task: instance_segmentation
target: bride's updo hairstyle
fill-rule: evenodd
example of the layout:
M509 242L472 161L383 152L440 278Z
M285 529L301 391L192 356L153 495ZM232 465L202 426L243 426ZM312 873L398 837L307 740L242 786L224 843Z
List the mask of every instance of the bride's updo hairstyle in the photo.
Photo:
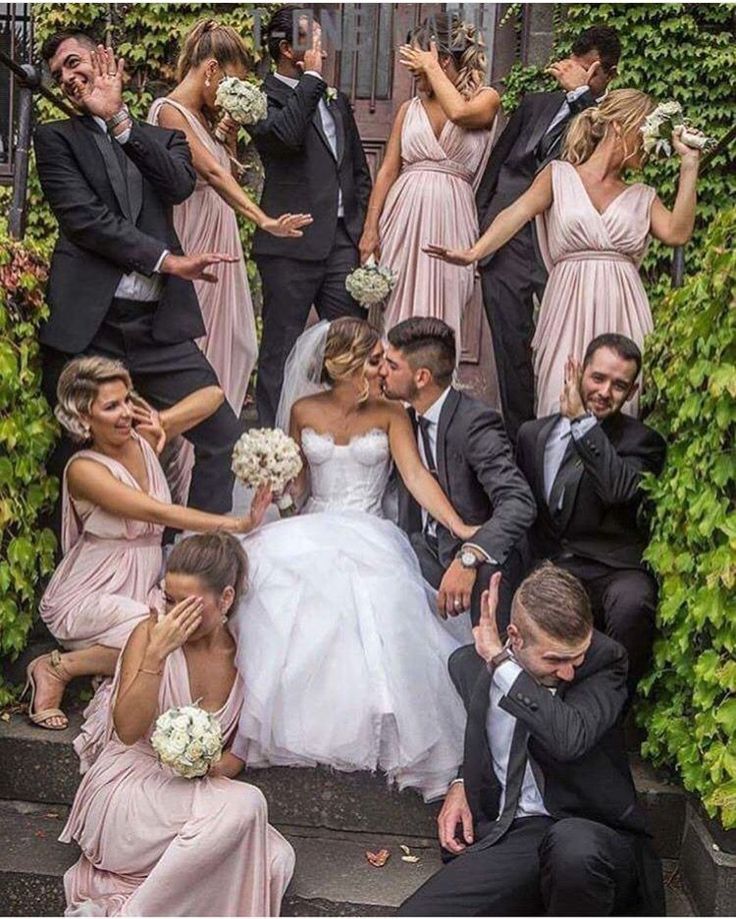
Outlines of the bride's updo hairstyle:
M73 440L82 443L90 438L90 429L85 417L89 415L92 406L103 384L115 381L123 382L129 391L133 388L130 376L125 366L121 362L98 356L76 358L67 363L62 371L57 384L57 404L54 410L55 416Z
M330 323L325 346L321 378L321 382L331 384L348 379L357 372L363 370L367 361L380 338L379 332L364 320L348 317L343 317ZM366 380L364 389L360 396L359 402L367 401L369 393L369 385Z
M190 536L177 543L169 555L166 565L167 573L187 575L198 578L207 589L220 596L227 587L233 587L234 597L228 613L236 606L247 587L248 563L246 554L239 541L227 532L213 532Z
M450 16L444 13L439 13L426 19L409 37L409 42L426 51L430 50L430 42L435 41L440 60L451 58L458 73L458 78L455 84L458 91L467 99L471 98L485 82L487 71L487 57L481 30L473 24L465 21L456 16Z
M181 82L190 70L204 61L215 59L221 68L228 64L248 68L250 64L249 56L242 38L233 27L219 23L213 19L202 19L197 22L184 37L177 65L177 82Z
M573 119L566 134L562 157L573 165L578 165L585 162L615 123L619 126L624 144L624 163L636 154L637 150L641 149L642 139L640 133L635 146L631 149L626 148L627 138L641 127L645 119L656 107L654 101L645 93L632 89L617 89L608 93L598 105L587 108Z

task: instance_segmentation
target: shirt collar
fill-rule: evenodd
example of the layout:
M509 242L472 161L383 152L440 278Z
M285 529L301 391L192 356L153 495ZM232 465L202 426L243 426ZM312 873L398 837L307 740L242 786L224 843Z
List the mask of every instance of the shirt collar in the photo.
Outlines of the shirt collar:
M452 387L447 387L441 395L436 400L425 412L421 413L420 417L424 418L431 423L438 423L442 408Z
M91 116L97 125L99 126L103 133L108 134L108 131L106 123L104 119L98 116L93 115Z
M299 84L299 80L279 73L274 71L274 77L284 83L291 88L295 88Z

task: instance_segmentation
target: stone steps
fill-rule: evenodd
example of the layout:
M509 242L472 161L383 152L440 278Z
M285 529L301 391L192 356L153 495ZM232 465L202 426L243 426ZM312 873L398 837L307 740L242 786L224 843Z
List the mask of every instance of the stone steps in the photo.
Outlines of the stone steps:
M283 902L282 914L295 916L391 915L402 901L441 866L435 840L385 834L349 833L300 827L278 826L297 851L296 871ZM77 848L57 841L68 810L66 806L0 800L0 887L3 914L9 916L45 916L62 915L64 905L62 874L79 857ZM667 861L665 865L667 912L670 916L693 916L689 902L681 887L675 862ZM383 868L372 868L364 857L366 849L376 850L383 847L391 850L391 857ZM401 860L401 843L409 845L420 861L412 865Z

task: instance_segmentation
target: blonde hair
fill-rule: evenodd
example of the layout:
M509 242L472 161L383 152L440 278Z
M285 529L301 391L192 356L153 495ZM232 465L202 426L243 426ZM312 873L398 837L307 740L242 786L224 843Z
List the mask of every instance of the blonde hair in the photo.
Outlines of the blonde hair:
M487 56L481 30L472 23L441 13L427 18L411 36L411 43L415 43L424 50L429 50L431 40L436 42L439 56L452 59L458 74L455 86L464 98L471 98L485 82L487 71Z
M325 345L322 373L322 382L333 383L347 379L364 368L367 360L380 339L379 332L362 319L343 317L331 322ZM368 382L364 381L365 385L359 401L366 401L369 394Z
M221 67L226 64L240 64L247 69L249 65L248 53L242 38L233 27L221 24L213 19L201 19L191 28L184 38L177 64L177 81L181 82L190 70L208 59L215 59Z
M608 93L599 105L587 108L573 119L566 133L562 158L574 165L578 165L586 161L606 134L611 124L615 121L620 127L624 138L641 126L646 116L654 110L656 104L646 93L632 89L618 89ZM629 150L624 147L624 162L631 158L641 146L641 135L633 149Z
M84 415L89 415L91 407L103 384L115 381L122 381L130 392L132 384L129 372L121 362L98 356L75 358L66 364L62 371L57 384L57 404L54 410L55 415L72 439L82 443L90 437L89 425L84 419Z
M166 565L166 573L189 575L200 579L208 589L217 594L221 594L228 587L233 587L234 597L228 612L236 607L242 594L247 589L248 561L246 553L238 540L232 535L223 531L216 532L193 535L182 540L175 545L168 558Z

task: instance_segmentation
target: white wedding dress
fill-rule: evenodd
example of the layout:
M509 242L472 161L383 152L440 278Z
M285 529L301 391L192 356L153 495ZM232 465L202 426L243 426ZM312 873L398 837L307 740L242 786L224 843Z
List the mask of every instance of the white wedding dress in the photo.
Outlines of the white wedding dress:
M233 752L250 766L326 764L342 771L381 769L392 783L417 788L428 801L444 794L462 759L465 711L447 672L447 658L454 649L473 640L467 616L444 623L435 612L435 594L423 580L417 559L405 534L381 515L381 503L392 467L387 433L376 429L338 446L331 437L307 428L302 433L302 448L310 467L311 495L301 515L272 523L241 539L249 558L249 589L230 621L238 643L237 664L245 683L245 700Z

